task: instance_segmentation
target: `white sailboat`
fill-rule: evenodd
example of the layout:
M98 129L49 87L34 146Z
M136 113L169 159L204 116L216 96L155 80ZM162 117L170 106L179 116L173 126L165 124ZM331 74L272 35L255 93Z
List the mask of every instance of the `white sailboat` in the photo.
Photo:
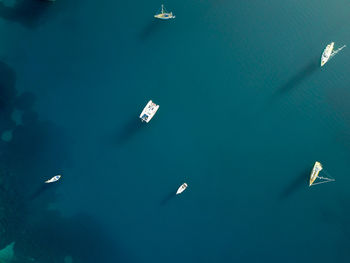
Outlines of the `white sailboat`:
M174 16L172 12L170 12L170 13L166 11L163 4L161 6L161 13L159 13L153 16L156 18L164 20L170 19L174 19L175 18L175 14Z
M187 183L183 183L178 189L176 193L176 195L178 195L182 193L184 191L185 191L188 186Z
M347 46L345 45L344 45L340 48L336 50L334 50L334 42L331 42L331 43L327 45L322 54L321 59L321 67L325 65L329 60L331 58L344 48Z
M319 174L323 168L321 163L316 161L312 170L310 177L309 186L311 186L319 184L331 182L335 181L335 179L331 178L323 177L319 176ZM316 179L319 179L317 182Z
M50 179L44 182L47 183L52 183L58 181L61 177L61 175L57 175L55 176Z

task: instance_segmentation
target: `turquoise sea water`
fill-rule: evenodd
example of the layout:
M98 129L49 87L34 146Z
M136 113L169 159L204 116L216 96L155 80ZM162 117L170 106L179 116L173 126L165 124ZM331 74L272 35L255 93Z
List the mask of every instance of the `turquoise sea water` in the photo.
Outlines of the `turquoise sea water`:
M2 248L13 242L17 262L179 262L350 262L349 168L350 146L350 47L345 48L321 69L319 63L321 53L327 44L334 41L336 46L350 45L349 24L350 3L344 0L326 1L223 1L204 0L163 2L167 9L174 12L176 19L171 21L155 21L152 16L162 5L157 1L77 1L58 0L54 3L33 0L13 1L0 1L0 65L1 191L0 244ZM308 188L307 181L315 160L322 162L326 174L336 177L336 182ZM140 123L138 116L149 99L160 105L159 111L149 124ZM59 183L47 186L41 183L59 172L63 176ZM174 196L175 191L185 181L190 187L180 196Z

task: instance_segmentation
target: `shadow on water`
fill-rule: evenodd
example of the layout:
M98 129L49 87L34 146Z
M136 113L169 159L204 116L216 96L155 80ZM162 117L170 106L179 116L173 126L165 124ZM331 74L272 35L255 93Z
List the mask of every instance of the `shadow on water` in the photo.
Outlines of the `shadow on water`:
M35 28L46 22L49 17L54 13L48 12L50 10L55 10L56 13L58 13L64 8L65 11L67 11L66 6L68 4L76 6L78 0L73 2L65 0L56 1L42 0L13 0L13 4L11 6L4 1L0 1L0 17L9 21L15 22L20 24L25 27L30 28Z
M6 129L11 128L13 134L11 140L7 141L0 140L0 201L1 205L0 222L0 250L14 241L15 261L10 262L25 263L33 262L42 263L82 262L87 263L106 262L126 262L125 258L120 260L120 254L116 249L116 244L102 226L92 219L85 215L70 217L63 217L56 211L52 210L51 206L57 197L55 189L60 184L43 184L43 178L53 174L64 167L70 152L68 148L70 142L61 129L49 121L41 121L32 109L36 99L34 94L24 93L18 96L15 87L15 72L5 63L0 62L0 133ZM11 115L15 109L22 111L21 123L17 124L11 121ZM135 125L129 125L128 132L135 132Z
M53 186L43 186L43 177L55 173L58 167L63 167L67 160L69 155L67 138L61 129L49 121L40 121L36 114L32 109L36 99L34 94L28 93L17 94L15 87L16 75L12 68L0 61L0 134L9 129L12 131L12 137L5 141L0 138L0 200L2 212L0 214L0 231L1 235L0 244L0 249L15 241L15 252L16 256L25 253L19 248L22 240L27 239L23 246L27 246L30 240L34 240L37 233L33 232L33 236L29 236L25 237L32 229L24 229L31 219L41 224L46 222L44 218L41 223L37 217L48 212L48 207L54 200L56 196ZM21 121L17 123L11 119L14 110L18 110L22 113L20 117ZM53 260L43 260L35 262L64 262ZM45 198L38 198L46 193L48 194ZM30 262L24 259L17 262ZM40 252L45 255L45 250ZM60 220L59 216L56 220Z
M125 143L131 139L133 137L139 132L146 128L146 123L143 123L139 118L135 117L134 117L128 121L122 129L117 137L115 141L117 145L120 145Z
M176 197L176 191L172 191L164 197L160 203L161 206L163 206L167 204Z
M5 2L0 2L0 17L7 20L20 23L22 25L29 28L34 28L38 26L45 21L46 17L47 9L55 3L51 1L35 0L15 0L13 6L9 6L3 3Z
M15 98L16 98L17 92L15 88L16 79L16 75L12 68L6 64L0 61L0 132L5 129L12 128L14 124L11 118L11 114L13 110L13 106Z
M297 87L303 82L306 80L317 71L320 67L319 62L320 64L319 57L314 57L309 61L298 71L293 75L283 84L278 88L276 93L279 95L289 92Z
M16 79L16 75L12 68L11 68L6 64L4 62L0 61L0 101L2 105L9 102L9 101L12 102L16 95L15 85Z
M290 196L294 194L301 189L306 187L307 185L308 187L308 181L311 169L305 169L305 170L291 181L282 192L280 195L280 199L286 199L290 197Z
M24 92L18 96L14 102L16 108L20 110L25 111L32 108L34 104L36 99L34 94L30 92Z
M29 197L29 199L27 200L32 201L36 199L40 196L42 195L49 190L49 189L54 190L58 187L59 183L52 183L48 184L44 183Z
M145 27L141 30L140 37L141 40L146 40L152 36L153 35L160 31L164 26L164 21L162 21L158 19L153 19L147 23Z
M39 121L35 113L28 109L23 113L22 120L23 124L13 127L13 136L11 140L5 144L1 144L2 157L0 161L0 174L1 184L3 188L0 195L0 201L3 205L2 208L4 212L0 217L2 222L8 222L5 226L1 225L0 229L3 238L0 242L0 248L12 241L16 241L21 238L22 224L26 222L28 216L34 216L34 211L39 211L39 213L43 213L50 203L54 201L55 195L54 186L48 186L48 188L42 186L42 178L57 171L57 167L62 167L67 159L68 155L66 138L60 130L50 122L45 122ZM49 193L45 198L37 198L45 193ZM24 105L30 105L30 101ZM51 191L47 191L49 187ZM34 199L37 203L33 203Z
M113 262L125 262L125 260L121 260L117 250L115 241L97 221L87 215L83 214L68 218L64 218L56 211L51 211L47 210L32 220L29 219L24 226L24 232L16 244L15 249L21 253L16 253L19 262L30 262L30 260L41 263L48 262L57 263L65 262L65 258L71 258L71 262L78 262L91 263L102 262L106 263Z

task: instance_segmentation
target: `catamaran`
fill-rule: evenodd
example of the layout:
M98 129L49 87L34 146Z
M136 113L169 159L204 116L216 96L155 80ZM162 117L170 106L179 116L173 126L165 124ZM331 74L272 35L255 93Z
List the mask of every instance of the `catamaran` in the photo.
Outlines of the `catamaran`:
M187 183L183 183L178 189L176 193L176 195L180 194L184 191L186 191L184 190L188 187Z
M47 183L52 183L58 181L61 177L61 175L57 175L55 176L50 179L44 182Z
M309 186L325 183L335 181L335 179L331 178L323 177L319 176L319 174L323 168L321 163L316 161L312 170L310 177ZM317 178L321 180L317 182L315 182Z
M153 117L159 108L159 105L156 104L151 101L153 100L150 100L145 107L139 117L140 117L142 121L144 121L148 123Z
M165 20L169 19L173 19L175 18L175 14L174 16L172 12L170 12L170 13L166 11L163 4L161 6L161 13L159 13L153 16L156 18Z

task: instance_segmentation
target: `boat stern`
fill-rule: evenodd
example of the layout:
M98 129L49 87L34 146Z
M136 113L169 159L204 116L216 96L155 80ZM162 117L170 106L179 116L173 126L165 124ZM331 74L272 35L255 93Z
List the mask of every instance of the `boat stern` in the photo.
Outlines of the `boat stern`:
M146 114L144 114L140 117L143 123L144 121L148 123L149 122L149 118L147 117L150 117Z

